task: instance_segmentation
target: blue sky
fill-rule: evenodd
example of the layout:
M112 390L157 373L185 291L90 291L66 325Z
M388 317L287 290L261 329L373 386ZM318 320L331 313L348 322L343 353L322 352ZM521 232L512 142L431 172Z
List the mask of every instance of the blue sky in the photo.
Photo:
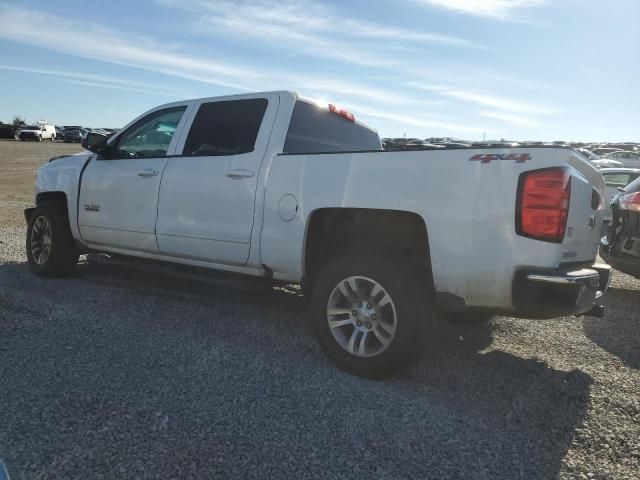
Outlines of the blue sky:
M269 0L167 0L90 2L73 0L0 2L0 120L7 122L20 113L30 121L45 119L54 123L112 127L122 126L146 109L175 100L265 90L292 89L317 100L345 105L359 118L376 127L382 136L450 136L469 139L494 138L545 140L640 141L640 0L419 0L371 1Z

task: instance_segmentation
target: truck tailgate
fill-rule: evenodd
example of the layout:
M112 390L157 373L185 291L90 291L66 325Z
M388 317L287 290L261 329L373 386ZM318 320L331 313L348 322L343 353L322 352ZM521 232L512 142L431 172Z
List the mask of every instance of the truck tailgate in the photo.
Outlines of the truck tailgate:
M593 261L596 257L603 222L604 180L600 172L574 152L567 149L568 158L567 162L571 168L571 192L569 213L565 238L562 245L561 263L584 262Z

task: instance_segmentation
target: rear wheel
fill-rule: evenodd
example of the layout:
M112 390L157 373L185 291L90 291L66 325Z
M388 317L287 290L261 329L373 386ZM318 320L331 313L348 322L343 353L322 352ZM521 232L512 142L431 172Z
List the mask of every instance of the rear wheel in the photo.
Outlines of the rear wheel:
M46 277L63 276L71 274L75 269L79 256L79 252L76 246L71 233L67 213L63 204L55 202L47 202L36 208L29 219L26 242L26 250L28 263L32 271L38 275Z
M384 378L398 373L415 358L421 344L422 337L435 318L430 302L423 299L427 296L427 290L421 291L424 286L419 280L421 275L412 274L412 269L401 260L394 262L380 256L354 254L337 258L329 263L317 277L312 296L313 326L322 349L337 366L344 371L368 378Z

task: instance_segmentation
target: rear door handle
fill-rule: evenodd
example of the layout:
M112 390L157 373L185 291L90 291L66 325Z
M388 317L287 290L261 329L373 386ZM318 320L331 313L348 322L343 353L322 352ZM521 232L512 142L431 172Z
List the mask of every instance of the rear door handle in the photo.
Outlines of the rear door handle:
M254 172L242 169L235 169L226 172L226 176L230 178L235 179L250 178L254 176Z
M160 173L156 170L150 169L146 169L144 170L143 170L138 173L138 176L145 178L156 176Z

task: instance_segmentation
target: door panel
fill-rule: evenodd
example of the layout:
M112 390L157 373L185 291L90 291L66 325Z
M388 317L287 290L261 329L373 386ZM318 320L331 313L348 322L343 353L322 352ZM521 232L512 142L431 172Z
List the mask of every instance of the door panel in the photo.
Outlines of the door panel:
M158 204L157 238L160 251L164 254L230 265L244 265L248 260L253 222L257 180L277 110L278 96L274 94L236 100L204 101L193 109L197 111L188 135L183 134L182 156L170 159L163 175Z
M171 106L158 108L134 121L112 140L100 155L93 158L83 173L80 191L78 223L81 236L90 245L112 247L144 252L159 253L155 230L160 182L169 157L175 148L179 134L184 125L188 104L175 104Z
M167 163L167 158L147 158L123 160L92 160L86 168L82 178L79 205L79 228L83 239L90 244L115 247L147 252L158 253L158 249L155 234L155 224L157 216L157 206L161 175Z

